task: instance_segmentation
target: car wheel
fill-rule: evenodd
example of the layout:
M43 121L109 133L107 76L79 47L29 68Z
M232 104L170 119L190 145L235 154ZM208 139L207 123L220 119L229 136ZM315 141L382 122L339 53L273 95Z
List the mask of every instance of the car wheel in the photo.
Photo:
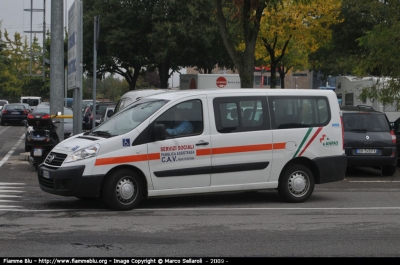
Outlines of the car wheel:
M310 169L303 165L299 164L293 164L284 169L279 179L278 190L279 193L285 201L297 203L306 201L310 197L313 192L314 188L314 177Z
M136 173L131 170L127 169L122 169L112 173L105 181L102 192L103 192L103 198L108 207L114 210L124 211L134 209L140 202L142 198L144 191L144 187L143 180Z
M382 175L385 176L393 176L396 171L396 166L383 166L382 169Z

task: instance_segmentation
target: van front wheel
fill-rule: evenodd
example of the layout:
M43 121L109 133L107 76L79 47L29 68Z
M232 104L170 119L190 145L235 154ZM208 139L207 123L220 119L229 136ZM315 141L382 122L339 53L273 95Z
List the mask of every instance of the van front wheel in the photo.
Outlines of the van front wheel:
M282 173L280 177L278 187L278 191L285 201L297 203L306 201L310 197L313 192L314 188L314 177L311 171L306 166L299 164L293 164L285 169Z
M123 211L134 209L140 202L142 198L144 190L144 185L142 179L134 172L128 169L122 169L113 173L106 179L103 188L103 196L104 200L108 207L114 210Z

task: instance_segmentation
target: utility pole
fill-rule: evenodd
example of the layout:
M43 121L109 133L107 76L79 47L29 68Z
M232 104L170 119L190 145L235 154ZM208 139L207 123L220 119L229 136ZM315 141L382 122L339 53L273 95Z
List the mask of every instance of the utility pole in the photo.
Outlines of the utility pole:
M97 68L97 57L98 43L100 28L100 16L95 16L94 19L94 48L93 46L94 52L93 72L93 108L92 112L93 116L92 124L92 128L96 128L96 103L97 97L96 84L96 80L97 74L96 76Z
M50 114L57 114L58 112L65 113L63 108L64 104L63 100L64 96L64 49L63 26L63 1L51 1L51 37L50 60ZM60 141L64 140L64 130L63 123L60 123L57 127L56 131Z

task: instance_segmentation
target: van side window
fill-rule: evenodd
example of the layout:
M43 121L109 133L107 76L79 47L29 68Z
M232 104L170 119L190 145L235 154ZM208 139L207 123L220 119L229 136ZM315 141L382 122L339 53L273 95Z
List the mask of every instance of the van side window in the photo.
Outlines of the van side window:
M201 100L196 99L180 103L172 107L165 112L158 118L155 121L156 124L165 124L166 130L167 138L173 138L192 135L197 135L202 133L204 128L203 121L203 113L202 104Z
M227 97L215 98L213 101L215 119L218 132L223 133L228 133L250 131L266 130L270 129L270 123L268 117L269 117L266 97L258 96L259 97L250 96L248 97Z
M324 97L303 96L299 97L294 96L292 97L273 97L269 97L269 103L271 114L272 129L289 129L293 128L316 127L324 126L328 124L331 117L328 99Z

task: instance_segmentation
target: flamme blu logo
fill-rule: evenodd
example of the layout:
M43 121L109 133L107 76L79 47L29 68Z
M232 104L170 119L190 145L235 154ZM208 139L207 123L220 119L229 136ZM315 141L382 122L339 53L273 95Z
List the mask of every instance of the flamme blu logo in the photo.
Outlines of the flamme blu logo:
M323 146L338 146L338 141L334 141L330 140L324 133L320 139L320 144L321 142Z

